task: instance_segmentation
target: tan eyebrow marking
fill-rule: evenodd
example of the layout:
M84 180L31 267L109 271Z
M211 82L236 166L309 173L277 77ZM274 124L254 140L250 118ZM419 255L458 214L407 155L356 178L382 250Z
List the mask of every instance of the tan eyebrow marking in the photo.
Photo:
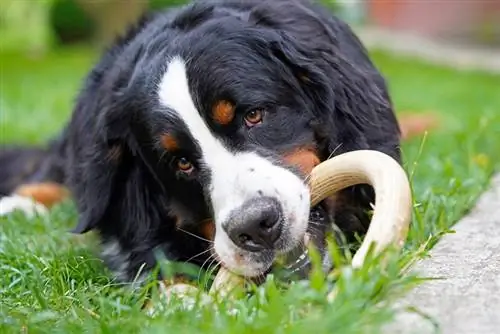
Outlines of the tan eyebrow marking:
M161 144L166 150L171 151L175 151L179 147L178 143L176 139L172 134L167 133L162 135L161 134L160 142L161 140Z
M212 108L212 117L217 124L225 125L229 124L233 119L235 115L235 106L230 102L225 100L221 100L217 102L216 102Z

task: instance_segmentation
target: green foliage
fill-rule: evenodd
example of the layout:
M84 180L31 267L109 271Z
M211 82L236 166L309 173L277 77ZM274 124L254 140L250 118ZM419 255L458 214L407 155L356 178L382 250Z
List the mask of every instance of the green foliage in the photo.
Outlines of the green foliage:
M149 0L149 8L152 10L159 10L174 6L177 6L185 4L189 2L188 0Z
M58 39L59 43L65 43L78 42L84 40L89 40L92 36L95 30L95 24L88 16L78 5L74 0L54 0L49 13L49 19L51 28Z
M48 13L54 0L40 0L34 1L12 0L0 0L0 50L7 51L42 51L51 46L53 42L53 37L48 20Z
M46 51L61 43L65 44L75 42L89 41L95 32L95 24L81 8L75 0L0 0L0 49L4 51L20 52ZM150 9L160 9L184 3L188 0L148 0Z
M340 2L336 0L320 0L319 2L326 7L334 11L336 11L342 6L342 2L338 3Z

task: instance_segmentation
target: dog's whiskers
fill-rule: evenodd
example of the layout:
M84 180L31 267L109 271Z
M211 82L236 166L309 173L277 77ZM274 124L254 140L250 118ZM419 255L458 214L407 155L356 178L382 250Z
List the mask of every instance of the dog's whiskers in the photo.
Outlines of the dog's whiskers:
M212 250L211 249L210 247L209 249L207 249L191 257L184 262L188 262Z
M189 235L206 242L213 244L213 241L210 240L202 237L193 233L183 229L179 227L177 227L177 230L181 231Z
M342 145L342 143L339 143L333 150L328 157L327 160L331 158L335 153Z
M220 263L220 262L217 257L215 253L214 252L212 259L212 260L209 264L206 271L211 273L217 269L217 267ZM215 266L214 264L215 262Z
M199 283L203 269L204 268L206 263L210 261L210 263L212 263L214 258L215 258L216 254L214 253L212 253L202 264L198 272L197 280ZM214 249L212 248L208 249L210 250L210 251ZM210 268L210 265L207 267ZM208 270L207 271L208 273Z
M205 264L211 260L212 260L215 255L213 252L202 264L200 267L200 272L201 270L205 265ZM213 249L211 248L210 248L209 251Z
M213 254L213 258L209 265L208 266L207 271L209 274L210 275L219 267L221 263L216 254L214 252ZM204 289L208 289L207 288L208 281L205 281L204 284Z
M198 271L197 279L195 280L198 282L200 282L202 272L204 267L206 263L212 259L213 255L212 253L206 260L205 258L205 260L200 267Z
M311 226L321 226L319 227L323 226L323 223L318 222L314 221L310 221L307 223Z

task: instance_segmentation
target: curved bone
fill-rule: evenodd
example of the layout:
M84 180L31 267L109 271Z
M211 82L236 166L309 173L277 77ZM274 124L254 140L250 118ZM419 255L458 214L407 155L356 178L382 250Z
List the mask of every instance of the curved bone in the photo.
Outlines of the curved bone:
M411 216L412 202L410 186L405 172L396 160L383 153L371 150L360 150L349 152L339 155L321 163L314 168L309 179L309 184L311 191L311 206L315 205L325 198L347 187L358 184L369 184L374 188L376 196L376 203L372 219L365 237L361 246L354 256L352 262L353 267L361 267L372 243L374 243L374 253L392 244L399 249L403 246L407 235ZM244 278L236 276L225 268L221 268L218 273L211 288L210 293L223 289L227 291L236 284L242 284Z
M225 268L225 267L221 266L211 286L209 293L212 294L216 293L220 296L224 296L229 294L236 287L245 285L245 277L237 275Z
M359 249L354 256L352 262L352 267L358 267L362 265L371 244L375 243L375 253L392 244L400 249L405 242L411 218L412 200L409 182L405 172L399 164L391 157L381 152L369 150L359 150L350 152L337 156L318 165L312 172L309 184L311 189L311 206L315 205L325 198L343 189L353 185L364 183L370 184L374 188L376 199L374 213L365 237Z

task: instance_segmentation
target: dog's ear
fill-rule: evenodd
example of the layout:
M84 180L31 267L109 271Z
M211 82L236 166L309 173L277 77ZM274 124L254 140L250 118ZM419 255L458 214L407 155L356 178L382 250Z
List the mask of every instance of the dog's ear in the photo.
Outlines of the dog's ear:
M307 36L303 36L299 39L292 34L282 31L279 38L272 43L271 50L277 58L292 70L304 92L308 95L318 121L315 125L318 139L322 143L324 158L347 151L363 149L377 149L399 160L399 129L385 81L368 57L366 51L347 26L337 22L334 26L328 26L328 20L324 27L329 34L318 34Z
M113 196L117 196L117 185L121 185L131 172L134 140L130 125L136 117L137 108L126 99L133 83L140 71L140 57L143 51L139 48L126 53L121 52L126 42L119 40L113 47L104 54L87 76L82 90L77 98L71 121L65 133L70 146L67 150L67 166L68 182L79 212L79 221L73 232L78 233L84 233L92 229L103 219L111 203ZM134 33L130 33L127 39L132 37Z
M68 181L79 212L79 221L73 232L78 233L84 233L94 228L104 220L109 211L119 215L123 208L110 209L114 201L128 203L127 196L138 196L129 201L138 201L132 205L140 210L141 202L141 185L144 181L136 170L142 167L138 165L139 158L135 159L140 149L131 126L140 111L133 103L139 103L143 101L126 101L126 96L134 73L133 66L126 67L127 63L122 60L122 64L115 64L112 68L106 67L106 56L102 63L98 64L89 75L85 83L85 87L78 97L72 119L66 134L72 147L68 150ZM136 178L133 183L129 184L132 178ZM137 97L138 93L131 96Z
M120 178L124 178L128 172L124 167L130 159L130 151L127 141L117 136L108 136L115 134L116 129L121 129L125 133L126 122L122 121L112 124L112 129L106 126L107 121L94 108L99 108L100 112L106 112L104 105L100 106L94 100L88 100L86 96L81 95L74 113L74 117L68 133L71 138L71 148L68 152L68 182L78 209L79 214L78 225L73 229L73 233L84 233L94 228L103 218L109 206L116 184L120 182ZM77 119L85 114L78 125Z
M83 126L78 126L73 129L76 136L71 155L68 176L72 191L79 213L78 225L71 232L78 233L85 233L99 225L99 229L114 228L112 224L120 224L122 233L129 233L136 237L158 227L153 227L154 222L166 221L167 217L162 218L158 217L161 213L159 208L167 208L168 204L159 202L164 201L162 183L155 179L151 171L151 167L148 163L152 158L140 145L131 127L125 122L118 121L112 125L116 127L109 128L110 124L97 122L93 124L94 128L87 129ZM120 137L113 131L117 129L123 131Z

